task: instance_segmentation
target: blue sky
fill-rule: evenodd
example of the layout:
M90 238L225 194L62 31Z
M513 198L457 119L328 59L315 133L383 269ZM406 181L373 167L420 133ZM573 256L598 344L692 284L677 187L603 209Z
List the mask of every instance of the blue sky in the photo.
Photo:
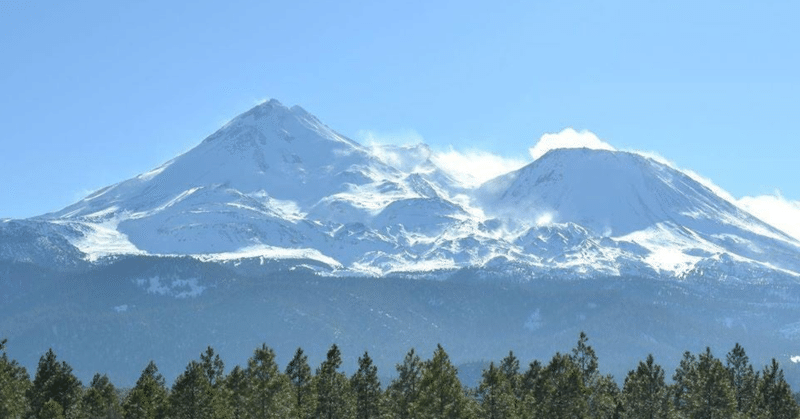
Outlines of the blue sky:
M402 141L422 140L439 150L484 150L510 158L529 159L528 150L542 135L569 127L590 130L616 148L653 151L710 179L738 198L780 192L787 200L800 201L800 154L798 150L800 107L799 3L782 1L581 1L471 2L467 1L337 2L229 2L93 1L48 2L13 0L0 2L0 119L3 129L0 139L0 217L27 217L62 208L90 191L148 170L197 144L227 120L269 97L290 105L299 104L338 131L359 141L372 137Z

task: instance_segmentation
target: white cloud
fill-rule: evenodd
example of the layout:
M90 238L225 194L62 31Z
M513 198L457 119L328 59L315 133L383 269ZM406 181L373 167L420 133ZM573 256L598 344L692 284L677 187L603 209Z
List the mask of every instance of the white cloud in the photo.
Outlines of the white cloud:
M520 159L508 158L489 152L471 149L465 151L455 150L451 145L446 151L435 151L425 144L422 136L414 130L407 130L384 133L368 130L361 130L356 133L356 138L363 144L370 148L373 154L385 163L406 172L413 172L429 160L465 187L471 188L476 187L486 181L498 176L520 168L530 162Z
M372 154L383 162L404 172L411 173L417 172L421 166L427 162L431 156L432 152L428 146L424 144L398 146L392 145L373 144L370 146Z
M413 173L430 158L431 154L430 148L424 144L422 136L414 130L408 130L391 133L380 133L369 130L361 130L356 133L357 139L371 150L372 154L386 164L405 172Z
M488 152L477 150L458 151L452 148L443 152L434 152L431 159L435 164L466 187L476 187L488 180L518 169L529 163L523 159L508 158Z
M371 130L360 130L356 133L356 137L359 142L368 146L379 145L392 145L396 146L407 145L414 145L423 143L424 139L419 133L412 129L408 129L406 130L402 130L390 132L379 132Z
M739 206L763 221L775 227L796 239L800 241L800 201L792 201L785 199L778 191L773 195L768 195L753 197L744 197L738 201Z
M603 141L593 133L587 130L577 131L572 128L567 128L558 133L547 133L541 136L541 137L534 147L529 148L529 152L534 161L553 149L578 148L586 148L591 149L615 151L615 148Z
M521 168L531 162L524 159L506 157L486 151L471 149L465 151L457 150L451 146L445 151L432 150L425 144L422 136L414 130L408 130L391 133L381 133L362 129L356 134L360 141L372 150L373 154L386 163L408 173L418 170L429 160L465 187L474 188L493 178ZM693 171L681 168L671 161L654 152L635 150L622 150L646 157L683 173L704 186L720 197L752 214L756 217L800 241L800 201L788 201L779 194L753 197L736 198L707 178ZM614 147L602 140L593 133L587 130L577 131L572 128L567 128L558 133L547 133L541 136L539 141L528 150L534 161L552 149L583 148L616 151ZM554 214L544 214L537 220L539 224L547 224L553 221Z

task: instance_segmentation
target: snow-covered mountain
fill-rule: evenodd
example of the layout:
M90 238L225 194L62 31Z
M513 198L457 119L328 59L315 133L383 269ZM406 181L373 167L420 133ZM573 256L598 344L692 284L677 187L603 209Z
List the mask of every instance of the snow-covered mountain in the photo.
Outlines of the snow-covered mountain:
M387 376L410 346L426 352L442 342L456 363L500 358L512 350L522 356L544 358L571 345L581 329L593 337L598 353L618 378L650 352L674 366L683 350L699 351L708 344L722 352L740 341L759 365L777 356L786 364L796 358L800 332L800 244L674 168L639 154L608 150L554 149L519 169L476 186L438 166L428 146L364 146L342 136L299 107L288 108L273 100L236 117L193 149L151 171L100 190L58 212L21 220L0 219L0 338L9 338L9 348L30 369L47 347L54 347L87 380L97 371L108 372L116 384L131 385L149 359L155 359L168 377L176 377L190 358L211 344L232 362L244 362L263 341L287 358L300 345L312 356L321 357L332 342L340 344L350 368L366 348ZM800 365L790 364L793 382L800 383Z
M537 246L529 253L546 252L554 250L541 241L554 226L571 239L564 247L583 250L575 258L622 268L633 260L660 273L682 277L700 274L699 269L707 269L721 260L731 260L758 271L800 272L800 261L797 257L798 243L786 234L755 218L689 176L671 167L635 153L603 150L575 149L555 149L525 167L487 182L476 191L475 195L487 213L530 230L517 239L527 246ZM745 278L749 275L743 270L738 276ZM546 226L544 235L537 233ZM619 257L620 263L610 262Z
M629 274L682 278L707 275L758 281L767 273L800 278L800 243L767 225L678 170L638 154L607 150L555 149L522 168L472 188L461 184L431 160L427 145L366 147L333 131L299 106L288 108L273 99L238 116L193 149L149 172L100 190L60 211L27 220L7 220L1 224L0 258L49 263L42 253L56 256L60 265L99 263L114 255L188 255L205 260L315 260L324 272L339 275L437 271L464 268L482 268L564 276L622 275Z

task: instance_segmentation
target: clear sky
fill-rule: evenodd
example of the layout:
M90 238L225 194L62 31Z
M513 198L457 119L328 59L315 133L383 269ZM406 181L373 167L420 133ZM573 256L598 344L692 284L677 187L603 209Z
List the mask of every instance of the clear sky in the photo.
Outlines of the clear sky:
M529 159L528 150L543 134L571 127L590 130L616 148L653 151L710 179L738 198L780 192L789 200L800 201L800 23L800 1L533 1L505 2L441 1L287 1L221 2L0 0L0 217L28 217L61 208L97 188L129 178L154 167L197 144L227 120L269 97L290 105L299 104L339 132L357 140L424 141L439 150L485 150L510 158Z

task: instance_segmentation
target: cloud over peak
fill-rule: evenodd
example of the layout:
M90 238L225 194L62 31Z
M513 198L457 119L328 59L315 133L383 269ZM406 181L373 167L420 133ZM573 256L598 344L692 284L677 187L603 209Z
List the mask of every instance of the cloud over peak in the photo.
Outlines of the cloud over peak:
M541 136L539 140L533 147L529 148L529 152L534 161L548 152L555 149L587 148L590 149L616 151L616 149L609 144L603 141L595 134L587 130L576 131L574 128L568 127L557 133L547 133Z
M433 153L431 161L466 187L477 187L491 179L518 169L527 164L526 160L505 157L489 152L477 150L458 151L452 148L446 151Z
M774 194L752 197L744 197L737 202L739 206L763 221L779 229L799 241L800 241L800 201L790 201L783 197L779 191Z
M413 171L428 161L440 168L465 187L474 188L493 178L521 168L532 161L521 157L507 157L478 149L458 150L451 146L445 150L431 148L424 144L422 136L415 131L408 131L390 134L380 134L370 131L361 131L358 136L370 146L374 155L388 164L406 171ZM797 240L800 241L800 201L792 201L785 198L778 192L772 195L736 198L707 178L691 170L681 168L673 162L656 153L638 150L622 150L657 161L683 173L711 190L720 197L739 207ZM585 148L599 150L618 151L614 147L601 139L595 134L587 130L578 131L570 127L556 133L546 133L528 150L533 162L553 149Z

